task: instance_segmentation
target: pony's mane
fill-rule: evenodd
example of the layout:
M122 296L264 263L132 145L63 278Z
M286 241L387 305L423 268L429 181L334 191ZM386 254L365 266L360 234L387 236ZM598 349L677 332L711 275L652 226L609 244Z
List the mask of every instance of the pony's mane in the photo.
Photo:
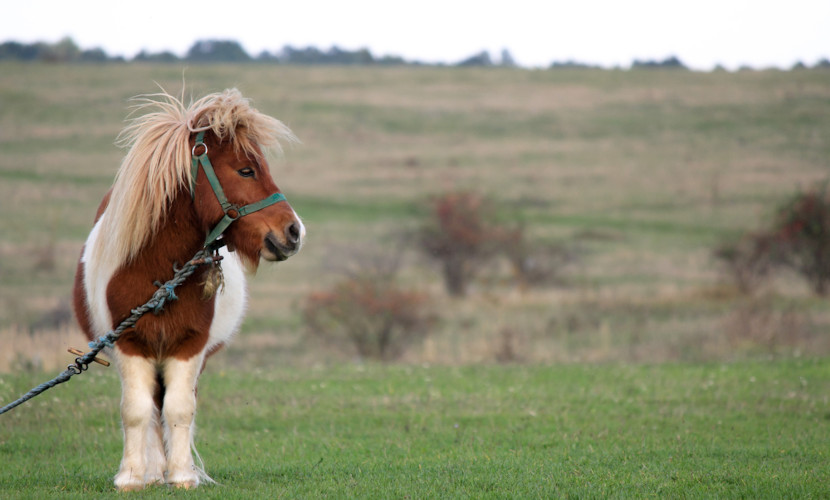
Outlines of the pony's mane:
M279 121L258 111L235 88L218 93L210 94L186 106L181 101L165 92L135 97L135 111L146 113L134 119L120 134L117 143L129 149L121 164L112 187L109 204L101 221L101 234L106 236L97 239L97 255L122 263L133 259L152 235L158 230L171 203L184 186L189 186L191 181L189 137L192 133L209 129L222 141L229 140L237 151L250 156L259 155L257 148L281 151L280 142L293 142L297 140L288 128Z

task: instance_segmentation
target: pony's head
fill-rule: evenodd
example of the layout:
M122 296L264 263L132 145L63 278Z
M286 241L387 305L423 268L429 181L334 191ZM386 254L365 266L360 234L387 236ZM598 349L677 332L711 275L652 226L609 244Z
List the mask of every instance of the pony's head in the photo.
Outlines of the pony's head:
M272 179L267 161L256 143L238 144L249 140L237 138L236 143L223 139L211 129L211 135L200 131L192 141L191 194L194 200L194 207L208 244L220 237L232 250L236 250L249 266L255 266L260 257L269 261L281 261L296 253L302 244L305 231L303 225Z
M274 182L264 152L269 148L280 150L280 143L297 141L290 130L279 121L258 111L235 89L206 96L186 107L181 101L165 93L137 98L137 109L150 111L135 119L122 133L120 141L129 148L114 183L108 207L101 221L110 237L98 239L108 246L107 256L123 262L133 259L167 219L171 205L185 197L192 207L193 223L204 236L224 220L232 220L221 236L231 249L235 250L249 269L255 270L260 258L270 261L281 261L296 253L302 245L305 228ZM193 158L203 158L210 167L211 175Z

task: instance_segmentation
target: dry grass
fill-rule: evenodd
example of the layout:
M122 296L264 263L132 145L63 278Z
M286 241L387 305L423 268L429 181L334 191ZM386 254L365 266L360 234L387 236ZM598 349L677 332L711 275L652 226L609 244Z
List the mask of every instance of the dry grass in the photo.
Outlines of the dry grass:
M468 301L444 301L439 273L412 255L403 274L409 284L446 302L443 319L422 349L408 353L409 361L452 363L508 361L659 360L740 356L742 351L722 331L741 299L730 294L713 299L704 293L719 286L719 276L709 250L726 235L754 226L797 187L827 178L830 129L830 74L820 71L727 73L491 70L440 68L314 68L259 66L195 66L188 69L159 65L62 66L5 64L0 65L0 244L0 329L35 323L68 298L76 259L98 203L111 182L122 153L111 144L124 125L130 96L156 91L155 81L174 94L180 92L183 72L193 96L237 85L260 109L285 121L304 142L274 164L275 179L308 225L309 239L302 255L270 268L265 265L252 283L250 315L236 347L224 356L229 364L250 355L258 362L305 362L344 357L306 339L298 316L297 299L337 279L330 264L344 247L357 241L383 247L394 232L412 225L427 196L451 189L475 189L494 196L508 208L504 217L524 220L534 239L579 245L580 261L567 271L565 287L518 294L506 275L478 285ZM776 288L794 314L807 317L814 333L827 327L825 308L786 280ZM822 355L828 350L808 334L793 348Z
M64 369L77 357L67 352L70 347L87 351L87 342L79 328L75 325L67 324L59 328L32 331L15 325L0 330L0 336L3 340L3 349L0 358L0 373L8 373L14 371L56 371Z

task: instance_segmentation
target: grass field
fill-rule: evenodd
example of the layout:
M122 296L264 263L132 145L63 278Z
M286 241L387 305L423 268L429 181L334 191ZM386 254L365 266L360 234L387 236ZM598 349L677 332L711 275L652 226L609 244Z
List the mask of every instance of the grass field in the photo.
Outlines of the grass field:
M200 386L197 445L209 473L219 484L199 489L199 498L750 498L826 498L829 476L830 372L825 361L778 361L719 364L500 366L449 367L357 365L315 369L277 369L205 373ZM118 383L113 373L97 368L4 416L0 434L0 498L106 498L115 493L111 482L120 458L120 425L117 413ZM31 375L4 375L0 377L0 398L7 399L41 380ZM192 497L194 493L154 487L129 498Z
M264 266L251 283L251 311L234 346L212 358L201 382L198 445L208 471L221 484L198 491L200 498L546 498L557 497L826 498L828 480L830 311L795 278L785 274L755 296L742 296L724 282L710 252L724 238L756 226L797 189L828 178L830 148L830 72L529 71L504 69L289 67L270 66L54 65L0 63L0 401L12 400L68 363L66 345L84 346L67 308L74 266L100 199L108 189L123 153L112 144L124 124L131 96L156 91L155 82L177 94L185 77L188 97L237 85L262 110L284 120L304 142L273 165L276 180L307 224L309 241L301 254L275 266ZM299 307L307 293L333 283L351 258L390 251L400 230L413 227L428 196L453 189L473 189L493 196L506 219L521 220L534 240L571 246L580 259L564 268L560 285L520 292L502 267L487 270L466 299L449 300L435 268L411 251L405 253L401 282L433 296L441 318L422 345L414 346L397 365L355 364L352 350L324 345L304 329ZM0 418L0 498L110 498L121 447L117 381L114 372L97 368ZM158 488L131 496L142 498L192 496L190 492Z

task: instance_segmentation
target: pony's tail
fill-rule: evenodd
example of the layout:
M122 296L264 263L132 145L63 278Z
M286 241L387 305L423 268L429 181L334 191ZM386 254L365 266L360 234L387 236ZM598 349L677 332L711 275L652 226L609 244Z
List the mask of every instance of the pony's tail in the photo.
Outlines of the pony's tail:
M199 480L199 484L215 484L222 485L214 480L206 473L203 461L195 446L195 422L193 428L190 434L190 446L194 459L194 468L197 474Z

